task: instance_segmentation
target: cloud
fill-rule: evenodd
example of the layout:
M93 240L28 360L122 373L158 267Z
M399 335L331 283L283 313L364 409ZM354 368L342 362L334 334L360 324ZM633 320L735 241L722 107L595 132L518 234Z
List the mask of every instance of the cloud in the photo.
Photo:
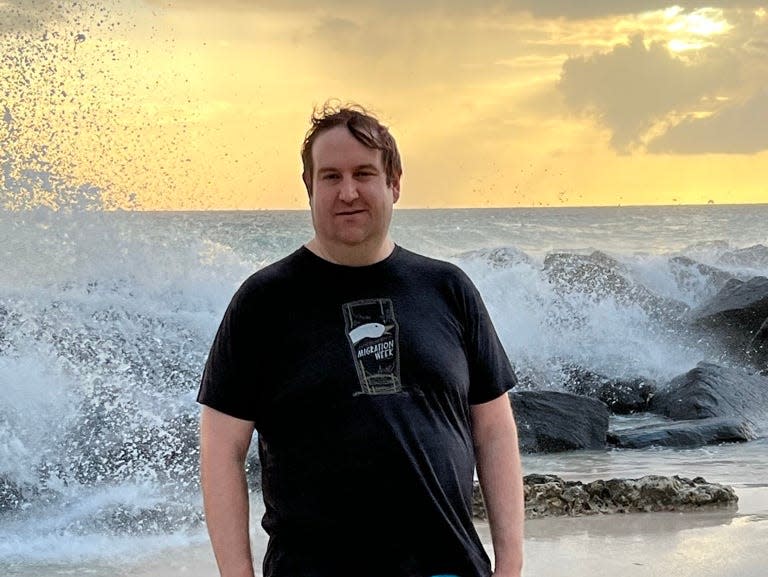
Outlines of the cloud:
M580 20L641 13L656 10L661 10L676 6L686 9L696 9L701 7L731 9L755 9L764 6L764 0L710 0L704 3L700 0L587 0L582 1L566 0L509 0L501 4L496 0L477 0L470 2L463 0L421 0L417 2L410 0L369 0L353 3L341 0L319 3L315 0L293 0L289 3L282 0L262 0L256 3L251 0L221 0L214 2L207 0L145 0L148 4L170 9L195 10L278 10L284 12L314 10L347 17L355 13L378 11L390 15L396 13L439 13L445 16L458 18L494 14L511 14L526 12L538 18L544 18Z
M507 3L507 8L512 11L516 10L530 12L534 17L551 18L582 19L600 18L610 16L634 14L666 9L675 6L686 9L711 8L735 9L740 8L747 9L760 7L764 5L764 1L756 0L711 0L704 2L697 0L596 0L583 1L562 0L512 0Z
M642 36L632 37L629 44L616 46L612 51L583 58L571 58L564 64L559 87L569 107L574 111L593 114L612 131L611 144L618 150L624 152L641 143L644 136L657 123L667 118L671 113L689 110L701 104L705 96L717 96L722 89L736 81L737 73L728 58L712 59L696 64L689 64L672 56L664 45L655 42L646 48Z
M647 13L645 19L663 17L659 23L630 39L629 43L615 45L610 51L570 58L564 63L558 88L571 112L591 115L610 131L612 148L623 153L641 149L653 153L673 153L686 154L710 152L735 153L753 153L767 148L768 120L764 87L768 84L768 35L765 10L713 10L708 8L686 13L677 8L674 13ZM691 50L672 52L674 45L696 47ZM665 26L671 33L663 34Z
M674 126L661 136L652 141L647 148L649 152L662 153L705 154L709 153L730 154L753 154L768 149L768 91L764 90L743 103L725 108L714 115L701 119L689 118Z

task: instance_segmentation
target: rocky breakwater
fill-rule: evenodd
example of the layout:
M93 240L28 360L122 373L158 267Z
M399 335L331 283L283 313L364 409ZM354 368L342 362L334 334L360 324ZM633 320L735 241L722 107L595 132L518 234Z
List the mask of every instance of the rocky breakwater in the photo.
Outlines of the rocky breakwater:
M710 363L700 363L697 367L663 385L642 379L610 379L582 369L562 384L573 392L546 390L525 390L510 393L510 401L517 419L520 449L525 453L548 453L584 449L666 447L694 447L727 442L745 442L768 435L768 377L740 368L724 367ZM635 414L637 422L653 420L653 423L611 428L615 415Z
M723 269L678 256L668 260L668 273L684 294L687 285L705 286L710 297L693 309L679 301L658 295L640 283L626 265L603 253L595 252L589 255L554 253L545 258L543 272L554 291L565 304L586 301L613 306L618 303L643 312L652 321L648 329L668 339L670 335L696 348L707 361L668 381L660 383L644 375L616 378L600 374L581 361L553 358L548 364L561 367L559 379L538 382L536 374L524 374L521 387L509 396L518 421L521 451L530 453L609 448L678 447L693 447L719 443L748 441L768 435L768 278L760 276L739 278ZM717 264L725 268L736 264L768 262L768 248L759 245L723 254ZM587 322L578 307L571 307L567 323ZM621 415L634 415L628 419L617 419ZM569 298L578 292L578 299Z
M703 508L714 508L735 507L739 499L733 489L723 485L708 482L701 478L689 479L677 476L671 477L651 475L636 479L622 479L598 480L588 483L568 481L553 475L527 475L524 480L525 514L527 519L558 516L570 516L646 512L681 511L699 510ZM481 491L476 483L473 498L473 513L476 519L485 520L487 515Z
M768 374L768 277L758 276L745 281L734 279L729 280L712 299L688 314L688 320L692 329L700 333L701 339L714 340L728 358L738 363L746 364L765 374Z

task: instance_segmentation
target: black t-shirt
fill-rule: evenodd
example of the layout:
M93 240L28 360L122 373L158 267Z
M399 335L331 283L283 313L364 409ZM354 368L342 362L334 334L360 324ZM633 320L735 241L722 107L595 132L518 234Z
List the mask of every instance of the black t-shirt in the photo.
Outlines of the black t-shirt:
M515 384L515 377L476 288L459 268L397 247L387 259L367 267L350 267L331 264L303 248L252 275L235 294L219 328L203 376L198 401L235 417L253 421L258 434L265 513L262 523L270 538L264 562L265 577L424 577L445 572L467 577L488 577L491 565L472 523L472 484L475 465L469 406L497 398Z

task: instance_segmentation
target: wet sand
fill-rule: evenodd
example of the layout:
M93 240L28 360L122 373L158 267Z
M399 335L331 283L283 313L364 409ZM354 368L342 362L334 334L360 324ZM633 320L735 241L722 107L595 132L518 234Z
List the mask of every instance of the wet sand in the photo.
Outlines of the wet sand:
M526 521L524 577L766 577L768 573L768 480L760 473L749 481L733 485L739 497L738 508L682 513L640 513L568 518L549 518ZM202 533L192 539L194 545L166 548L158 553L131 560L123 558L110 561L58 564L27 564L7 566L0 565L0 577L53 577L79 575L90 577L216 577L218 573L210 546ZM257 528L252 538L256 567L260 566L267 540L260 528L260 496L253 494L252 527ZM479 532L490 553L490 534L486 524L478 524ZM753 461L753 470L760 469L760 463ZM582 455L579 462L592 466Z
M524 576L529 577L688 577L765 577L768 573L768 487L737 487L740 501L738 510L703 511L688 513L657 513L529 520L526 524L525 559ZM168 552L163 557L125 571L122 575L138 577L211 577L217 575L215 563L208 545ZM260 560L265 544L264 536L257 533L254 537L254 555ZM490 536L486 525L479 523L478 530L489 548Z

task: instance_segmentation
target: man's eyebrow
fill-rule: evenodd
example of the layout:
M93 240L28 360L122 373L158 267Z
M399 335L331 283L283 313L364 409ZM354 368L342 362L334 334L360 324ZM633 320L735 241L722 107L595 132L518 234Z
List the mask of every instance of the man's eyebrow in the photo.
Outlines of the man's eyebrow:
M379 168L374 164L369 163L367 164L359 165L354 168L355 171L364 170L372 170L378 172Z
M352 171L369 170L378 172L380 170L375 164L369 163L354 166ZM337 168L328 166L330 167L318 167L317 172L319 174L327 173L332 172L338 172L341 170Z

